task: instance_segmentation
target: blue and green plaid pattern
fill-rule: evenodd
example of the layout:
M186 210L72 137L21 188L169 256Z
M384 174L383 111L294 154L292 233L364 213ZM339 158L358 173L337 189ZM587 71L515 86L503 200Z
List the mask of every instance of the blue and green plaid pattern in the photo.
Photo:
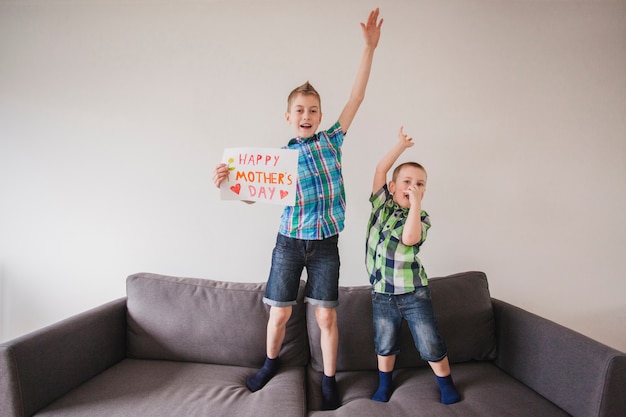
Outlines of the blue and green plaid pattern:
M422 239L417 245L407 246L401 243L402 234L408 211L408 208L402 208L395 203L386 185L369 198L372 205L372 211L368 225L366 244L366 268L375 292L386 294L404 294L414 291L417 287L428 286L427 275L417 255L421 245L425 240L430 224L429 216L425 211L421 210L422 234Z
M291 139L285 148L299 150L298 165L298 177L295 205L285 207L281 219L279 233L289 237L306 240L319 240L336 235L344 229L345 209L345 194L341 166L341 147L343 143L344 137L340 124L336 122L329 130L320 132L307 139L297 138Z

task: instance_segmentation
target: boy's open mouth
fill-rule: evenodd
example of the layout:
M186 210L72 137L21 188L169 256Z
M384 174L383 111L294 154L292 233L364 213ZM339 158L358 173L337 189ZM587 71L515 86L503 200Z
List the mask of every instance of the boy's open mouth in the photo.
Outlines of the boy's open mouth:
M301 124L300 126L301 128L305 128L306 129L311 128L311 125L309 124Z

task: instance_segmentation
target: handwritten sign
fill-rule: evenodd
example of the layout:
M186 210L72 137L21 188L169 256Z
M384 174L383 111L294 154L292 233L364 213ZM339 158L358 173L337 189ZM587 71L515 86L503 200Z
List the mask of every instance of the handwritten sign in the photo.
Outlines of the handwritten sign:
M295 204L296 184L298 177L298 150L263 148L226 148L221 161L226 164L229 170L229 176L227 181L223 181L220 187L221 199L226 200L245 200L271 203L291 206Z

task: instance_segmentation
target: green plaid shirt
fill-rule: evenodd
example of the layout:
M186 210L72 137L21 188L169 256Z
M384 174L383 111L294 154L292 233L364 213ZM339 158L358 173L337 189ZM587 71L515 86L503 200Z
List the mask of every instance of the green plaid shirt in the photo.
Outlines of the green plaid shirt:
M417 255L430 227L430 221L428 215L425 211L421 210L422 238L418 244L411 246L404 245L401 241L402 234L408 211L408 208L402 208L395 203L386 185L369 198L372 205L372 211L368 225L366 244L366 268L375 292L386 294L404 294L412 292L418 287L429 285L427 275Z

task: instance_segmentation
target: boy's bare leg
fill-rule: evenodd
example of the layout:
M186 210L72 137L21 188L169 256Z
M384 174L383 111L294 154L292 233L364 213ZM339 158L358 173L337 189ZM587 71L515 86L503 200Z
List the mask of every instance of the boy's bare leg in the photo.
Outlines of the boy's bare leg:
M336 371L336 366L338 346L338 337L337 316L335 308L315 307L316 320L321 331L320 342L322 352L324 372L327 376L334 376Z
M378 367L379 371L386 372L392 372L394 368L395 365L396 355L383 356L379 355L377 356L378 362Z
M447 359L447 355L444 359L438 362L428 362L435 375L441 377L445 377L449 375L450 375L451 371L448 358Z
M292 313L292 306L280 307L270 306L270 314L267 327L267 333L266 348L268 357L274 359L278 357L281 348L286 334L286 325Z
M292 313L292 307L278 307L272 306L270 309L270 315L267 326L266 352L267 356L263 367L253 375L245 382L250 391L254 392L262 388L276 373L278 369L278 356L284 340L286 331L286 325Z
M319 307L315 307L316 320L321 331L320 340L320 344L322 352L324 374L322 382L322 401L323 399L322 409L327 410L332 410L338 408L340 404L339 396L335 378L337 357L339 334L338 336L337 315L335 308Z

